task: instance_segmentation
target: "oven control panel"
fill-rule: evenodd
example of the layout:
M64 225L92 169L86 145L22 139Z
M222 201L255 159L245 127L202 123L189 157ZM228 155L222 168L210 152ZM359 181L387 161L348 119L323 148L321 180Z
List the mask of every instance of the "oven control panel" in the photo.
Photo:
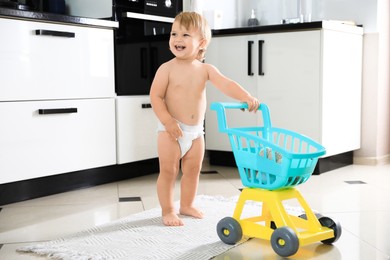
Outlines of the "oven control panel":
M182 0L114 0L114 9L120 9L121 11L137 13L169 17L175 17L182 9Z

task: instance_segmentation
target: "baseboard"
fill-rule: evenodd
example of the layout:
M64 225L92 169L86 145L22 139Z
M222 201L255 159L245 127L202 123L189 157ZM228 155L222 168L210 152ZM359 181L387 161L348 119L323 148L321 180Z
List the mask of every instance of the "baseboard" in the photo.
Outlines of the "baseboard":
M210 165L215 165L233 167L237 167L233 153L234 152L208 150L208 153Z
M390 154L387 155L379 157L355 157L353 158L353 162L354 164L363 165L369 165L373 166L378 165L382 165L390 163Z
M313 175L317 175L330 171L353 164L353 151L349 151L351 152L347 152L323 158L319 158L318 162L313 173Z
M0 185L0 205L8 204L22 201L41 197L79 189L132 178L159 172L158 158L119 165L114 165L79 171L39 178L3 184Z
M349 165L353 164L353 151L348 152L319 159L313 174L316 175L340 168ZM233 167L237 167L234 157L232 152L221 151L217 151L209 150L208 152L210 164L213 165L228 166Z

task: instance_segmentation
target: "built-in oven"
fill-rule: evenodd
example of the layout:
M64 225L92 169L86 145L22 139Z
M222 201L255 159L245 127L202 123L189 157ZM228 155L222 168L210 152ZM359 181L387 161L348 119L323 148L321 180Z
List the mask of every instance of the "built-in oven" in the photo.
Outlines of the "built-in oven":
M114 19L119 22L119 27L115 32L115 82L117 95L148 95L150 90L150 85L159 66L163 63L173 58L173 56L169 49L168 41L172 23L176 14L182 10L182 0L173 0L169 1L163 0L114 0L113 5L113 9Z

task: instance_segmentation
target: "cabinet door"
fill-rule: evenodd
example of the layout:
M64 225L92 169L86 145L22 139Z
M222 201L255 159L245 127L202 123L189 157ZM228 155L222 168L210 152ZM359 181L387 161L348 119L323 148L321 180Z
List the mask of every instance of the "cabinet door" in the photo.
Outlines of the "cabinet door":
M116 103L117 119L117 163L120 164L155 158L158 157L157 150L157 120L151 107L149 96L124 96L120 97L117 97Z
M322 138L322 143L327 149L327 154L329 155L342 153L348 151L356 150L360 148L361 110L362 66L362 46L363 42L362 35L351 33L345 33L332 30L323 30L322 40L323 50L323 61L322 70L323 80L322 95L323 109L321 114L323 131Z
M271 115L271 120L274 126L288 129L308 136L320 142L321 138L321 78L320 74L321 70L321 30L311 31L263 34L258 35L257 44L263 45L255 49L263 52L262 59L255 66L262 64L262 75L258 75L258 96L261 102L265 103L269 106Z
M238 83L253 95L257 94L257 78L255 72L255 64L256 62L254 53L256 36L230 36L228 37L221 37L213 38L207 50L206 57L206 62L215 66L225 75ZM237 101L225 95L216 88L211 83L207 83L207 90L208 107L206 113L205 128L206 150L231 151L231 147L227 135L222 133L218 132L217 117L215 111L210 111L210 104L213 102L226 102ZM229 126L252 126L256 124L256 115L252 113L237 111L230 111L227 116Z
M254 36L243 36L221 37L214 39L208 51L208 62L217 65L225 75L234 79L241 83L255 86L256 90L250 93L256 93L261 103L269 105L273 126L288 129L308 136L326 147L328 156L355 150L360 147L361 89L362 43L362 35L353 33L322 29L317 30L262 34ZM230 150L228 139L217 133L217 123L215 115L208 110L206 121L206 149L212 150L226 151ZM212 88L207 91L209 102L229 100ZM255 121L248 120L241 114L236 114L231 122L249 122L254 125L261 125L261 117L257 117ZM253 41L252 50L252 58L248 62L247 47L247 41ZM248 63L252 65L253 76L247 76L247 67Z
M147 42L135 43L128 43L123 43L116 45L116 57L115 61L116 65L116 92L121 95L144 95L149 93L151 84L150 77L150 72L149 65L150 67L149 56L149 46Z
M1 78L0 101L27 100L64 99L106 97L114 97L114 65L113 42L113 32L109 29L92 28L59 24L37 22L0 18L1 39L0 44L0 64Z
M150 91L150 87L155 74L160 65L174 57L169 49L168 42L168 38L167 40L148 42L119 42L116 46L116 90L119 95L148 95Z
M52 101L10 102L0 102L0 117L2 124L0 128L0 183L5 183L70 172L115 164L116 155L115 146L115 99L106 99L74 100Z

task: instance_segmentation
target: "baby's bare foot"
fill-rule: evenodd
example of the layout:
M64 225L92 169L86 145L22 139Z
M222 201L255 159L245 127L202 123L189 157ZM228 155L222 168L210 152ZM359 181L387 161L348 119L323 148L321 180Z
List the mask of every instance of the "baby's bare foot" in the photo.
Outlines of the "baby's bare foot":
M167 226L183 226L184 224L182 220L173 212L169 212L171 213L163 214L162 219L163 217L163 224Z
M180 214L188 216L193 216L191 217L202 219L204 216L203 212L202 212L194 207L190 206L191 207L181 207L180 210Z

